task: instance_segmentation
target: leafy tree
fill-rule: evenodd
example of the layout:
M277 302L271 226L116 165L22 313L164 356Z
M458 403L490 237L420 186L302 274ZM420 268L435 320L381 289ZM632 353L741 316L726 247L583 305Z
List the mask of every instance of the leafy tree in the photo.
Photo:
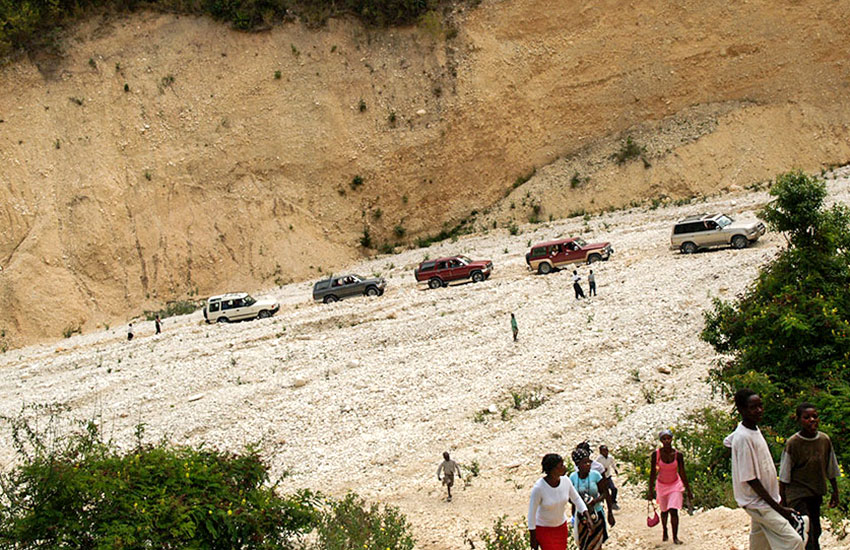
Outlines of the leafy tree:
M147 548L176 549L285 549L293 535L309 531L315 519L314 496L306 492L287 497L280 497L269 483L267 469L255 450L249 449L243 454L224 453L211 449L168 446L165 442L154 445L142 444L140 429L138 446L124 451L109 441L104 441L96 424L90 421L70 434L63 433L49 420L48 429L39 429L36 419L22 416L10 419L12 444L18 450L18 466L0 476L0 548L128 549Z
M766 408L764 424L773 427L779 435L796 432L792 410L803 400L814 402L821 411L821 429L832 436L841 464L850 465L850 372L850 282L850 210L843 204L825 205L827 191L825 183L798 171L781 175L771 189L772 201L759 213L772 229L784 233L788 246L763 268L754 283L733 302L715 300L713 309L705 314L706 324L701 337L725 357L712 372L712 380L728 395L740 387L749 386L764 397Z

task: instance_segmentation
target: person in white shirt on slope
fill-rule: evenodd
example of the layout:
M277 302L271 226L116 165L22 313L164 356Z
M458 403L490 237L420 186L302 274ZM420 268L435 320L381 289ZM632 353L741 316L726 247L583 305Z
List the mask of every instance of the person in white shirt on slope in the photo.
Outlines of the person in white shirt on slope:
M532 488L527 519L529 532L530 545L533 550L567 550L568 530L566 509L569 502L573 503L582 522L587 522L587 506L566 475L567 471L562 456L551 453L544 456L541 463L543 471L546 475L538 480Z

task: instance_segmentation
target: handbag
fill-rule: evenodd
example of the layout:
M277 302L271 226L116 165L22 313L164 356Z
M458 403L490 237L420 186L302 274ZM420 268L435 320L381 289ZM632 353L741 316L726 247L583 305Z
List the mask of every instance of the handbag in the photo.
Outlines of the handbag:
M646 521L647 527L653 527L657 525L660 521L654 501L648 499L647 504L647 516ZM650 515L650 508L651 506L652 515Z

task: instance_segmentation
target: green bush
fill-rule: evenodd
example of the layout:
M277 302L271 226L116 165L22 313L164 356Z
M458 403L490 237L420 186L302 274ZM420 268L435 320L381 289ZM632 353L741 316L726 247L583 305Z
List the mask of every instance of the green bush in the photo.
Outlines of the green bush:
M797 431L793 410L802 400L814 403L820 411L820 429L830 435L840 462L845 469L850 463L850 357L850 209L839 202L828 208L824 204L827 194L826 184L799 171L780 175L769 191L773 198L759 213L772 229L783 233L789 245L762 269L754 283L738 298L730 302L715 300L712 309L705 314L706 323L701 337L724 356L710 374L714 386L728 396L741 387L749 387L762 395L765 405L763 428L781 439ZM832 515L849 516L846 499L841 508Z
M826 185L797 171L779 176L770 193L774 198L760 213L773 230L785 233L789 246L763 268L755 282L734 303L715 300L713 309L707 313L702 338L727 357L711 373L713 382L727 394L747 385L762 395L765 403L764 424L771 426L780 434L789 434L798 430L792 414L798 402L812 401L821 410L821 429L832 437L842 465L850 465L850 370L846 367L850 359L850 210L841 203L825 209Z
M161 319L178 315L184 315L192 313L203 306L203 301L184 300L168 301L165 308L158 310L146 310L142 313L147 321L153 321L158 314Z
M614 153L612 158L617 161L618 164L624 164L629 160L636 158L642 158L645 152L645 149L632 140L631 136L628 136L626 141L622 143L620 149L615 153Z
M164 442L143 445L140 425L136 447L126 451L102 438L98 425L92 421L79 425L68 434L62 434L52 413L46 429L38 430L35 417L22 414L13 418L3 418L11 429L11 438L19 459L16 467L0 476L0 548L44 548L117 549L127 548L248 549L288 548L293 536L308 531L316 516L313 506L314 496L306 492L283 498L268 483L268 471L255 449L248 448L243 454L227 453L207 448L173 447Z
M339 500L328 500L316 526L316 543L313 548L317 550L410 550L414 548L415 542L410 532L410 526L405 517L397 508L390 506L381 507L376 504L367 505L362 499L352 492Z

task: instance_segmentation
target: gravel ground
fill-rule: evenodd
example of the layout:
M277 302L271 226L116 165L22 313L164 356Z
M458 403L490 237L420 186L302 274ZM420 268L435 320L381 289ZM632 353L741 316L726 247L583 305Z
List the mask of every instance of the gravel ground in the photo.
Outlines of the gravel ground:
M23 404L65 402L81 417L101 416L108 434L129 445L135 424L142 421L151 440L165 435L175 442L238 449L249 442L259 442L276 475L289 471L284 490L307 487L338 495L352 489L369 498L398 505L409 516L422 548L462 549L463 531L478 532L501 514L521 518L543 452L566 453L584 438L613 447L652 438L659 428L673 426L689 411L713 402L705 376L715 355L699 338L703 313L714 296L730 298L740 293L785 241L771 232L745 250L721 249L685 257L668 249L671 222L689 213L721 211L749 220L769 197L764 191L726 195L683 206L631 210L522 227L514 237L501 230L359 263L351 271L388 277L387 294L326 305L310 303L311 282L292 284L260 294L280 299L281 311L271 319L225 325L205 325L200 313L164 320L164 334L154 336L152 323L137 324L135 341L125 342L125 326L0 354L0 414L14 415ZM567 270L540 277L525 270L524 254L530 243L575 234L591 241L611 241L616 252L610 261L595 265L599 296L576 302ZM495 272L487 282L429 290L416 287L411 270L426 254L433 258L458 253L495 261ZM742 512L720 509L683 519L684 548L745 548L747 521ZM621 521L610 548L645 548L661 535L641 527L643 508L626 490ZM482 472L446 504L434 474L444 449L465 466L477 460ZM850 170L842 169L829 182L832 198L846 202L850 191ZM545 402L533 410L513 410L511 392L540 394ZM510 312L517 314L520 342L511 342ZM1 446L0 465L7 467L13 459L8 445ZM578 268L586 280L588 266Z

